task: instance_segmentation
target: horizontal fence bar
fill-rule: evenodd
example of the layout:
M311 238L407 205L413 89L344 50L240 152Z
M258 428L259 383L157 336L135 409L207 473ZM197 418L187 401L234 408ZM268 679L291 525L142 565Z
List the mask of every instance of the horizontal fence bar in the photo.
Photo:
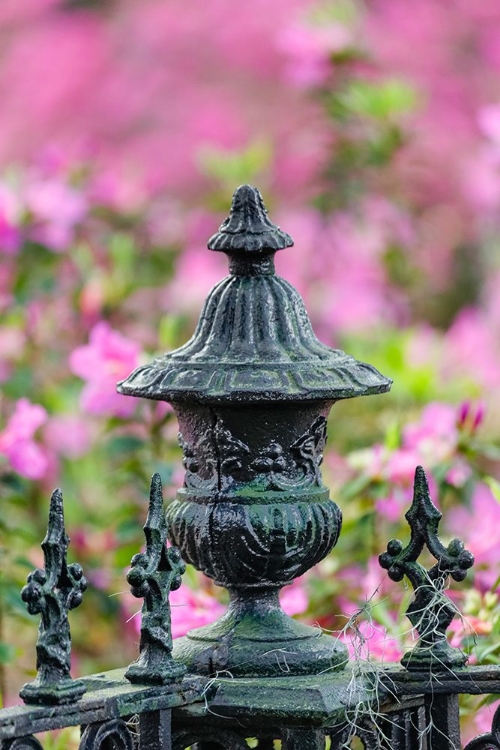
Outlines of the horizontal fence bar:
M124 676L125 669L118 669L82 678L86 686L86 692L79 702L65 705L15 706L0 710L0 740L10 739L40 732L74 726L85 725L110 719L172 708L203 700L207 680L199 677L189 677L180 682L164 686L145 686L130 683Z

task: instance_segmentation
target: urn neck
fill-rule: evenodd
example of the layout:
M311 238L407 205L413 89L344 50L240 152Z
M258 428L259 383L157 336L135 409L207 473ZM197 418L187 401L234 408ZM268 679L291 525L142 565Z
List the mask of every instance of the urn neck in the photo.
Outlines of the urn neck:
M259 276L275 276L274 253L263 253L255 256L242 256L232 255L229 259L229 271L232 276L254 277Z

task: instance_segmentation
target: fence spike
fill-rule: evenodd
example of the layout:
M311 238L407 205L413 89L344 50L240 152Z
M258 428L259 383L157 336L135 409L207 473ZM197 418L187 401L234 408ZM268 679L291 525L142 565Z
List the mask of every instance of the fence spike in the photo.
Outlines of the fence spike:
M29 613L33 615L41 615L36 649L37 657L37 676L33 682L25 684L19 694L25 703L44 704L60 704L76 702L86 690L83 681L72 679L70 675L71 657L71 641L68 612L81 604L87 584L82 568L77 562L67 566L67 550L70 541L65 530L62 492L57 488L51 495L47 532L41 545L44 555L44 568L38 568L29 574L21 595Z
M125 675L132 683L165 684L181 677L186 671L185 666L173 660L169 593L181 586L181 577L185 570L185 565L181 558L178 548L166 546L168 528L163 507L162 486L160 475L155 473L151 479L149 508L144 530L146 541L146 550L133 556L127 577L133 596L143 599L139 658L127 668Z
M402 663L407 669L418 671L428 670L434 672L460 667L466 663L467 657L460 649L451 647L446 638L446 631L457 613L457 609L443 591L450 575L455 581L463 581L474 562L474 558L459 539L453 539L446 548L437 535L441 514L431 500L427 478L423 467L417 466L415 473L413 502L405 516L411 529L411 539L405 548L398 539L392 539L387 546L387 551L379 556L379 562L393 581L401 581L406 574L413 587L415 596L406 613L419 635L417 646L403 656ZM436 564L427 570L417 561L425 546L437 560Z

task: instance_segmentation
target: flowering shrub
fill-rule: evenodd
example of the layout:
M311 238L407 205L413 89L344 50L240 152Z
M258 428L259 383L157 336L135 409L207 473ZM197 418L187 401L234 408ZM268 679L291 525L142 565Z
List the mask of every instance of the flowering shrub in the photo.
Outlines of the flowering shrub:
M412 8L385 0L364 4L349 0L260 0L235 6L226 0L186 3L101 3L4 0L0 7L2 117L0 121L0 343L0 490L3 502L4 566L10 572L1 592L8 615L0 620L0 688L11 701L33 664L31 648L18 652L34 638L17 593L32 565L39 565L50 491L56 482L63 487L72 557L82 563L90 584L83 607L72 623L76 672L100 670L135 659L138 620L124 590L124 572L140 544L150 474L161 472L167 502L183 480L171 409L118 396L114 384L141 362L184 342L193 330L205 294L226 272L225 259L203 247L225 214L233 187L244 181L259 183L275 220L294 237L297 246L276 256L278 271L300 289L319 338L377 366L396 381L391 395L335 405L323 473L344 513L344 530L334 553L282 593L283 606L291 613L342 635L371 658L397 660L408 646L404 613L408 601L376 563L389 537L408 538L404 515L411 501L411 483L417 463L427 469L434 500L444 513L443 537L461 536L478 561L468 583L451 592L467 619L453 624L452 641L486 662L499 660L498 554L500 409L492 393L500 378L500 262L496 248L500 211L500 6L495 2L421 0ZM223 607L224 594L192 571L172 598L174 635L214 619ZM471 698L464 708L470 734L483 722Z
M42 447L34 439L35 432L47 421L47 411L39 405L32 404L24 398L17 401L14 412L10 418L5 429L0 436L0 451L9 462L12 468L20 474L30 479L39 479L43 477L48 467L48 461Z
M86 381L86 385L81 394L81 404L82 410L90 414L124 417L130 416L135 407L134 402L127 401L119 396L116 391L116 385L118 381L127 377L138 364L139 347L133 342L129 341L112 329L107 322L101 321L93 327L90 333L90 340L88 345L77 347L70 355L69 364L73 373Z

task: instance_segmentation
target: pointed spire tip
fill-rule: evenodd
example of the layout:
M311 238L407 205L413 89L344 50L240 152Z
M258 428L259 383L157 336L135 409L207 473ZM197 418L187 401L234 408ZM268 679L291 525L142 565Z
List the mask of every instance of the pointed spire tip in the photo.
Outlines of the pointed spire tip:
M239 255L272 252L292 246L293 242L291 237L270 221L262 196L258 188L248 185L241 185L234 192L229 216L221 225L217 233L208 240L208 249Z

